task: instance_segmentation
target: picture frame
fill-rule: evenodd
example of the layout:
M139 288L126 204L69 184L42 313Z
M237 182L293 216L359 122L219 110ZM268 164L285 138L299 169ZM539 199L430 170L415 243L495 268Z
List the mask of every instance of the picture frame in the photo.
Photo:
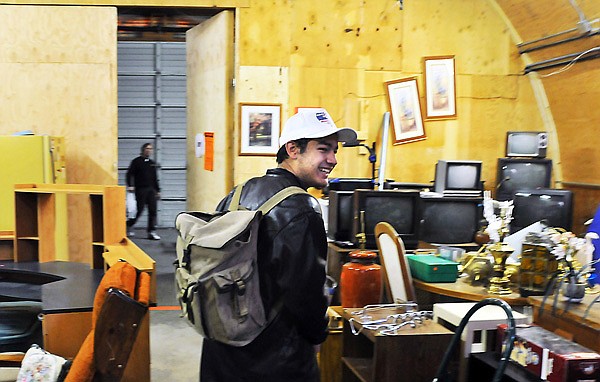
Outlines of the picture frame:
M426 112L426 119L451 119L457 117L456 104L455 73L455 61L454 56L434 56L423 58L424 77Z
M409 77L385 82L388 104L391 115L391 122L395 135L395 139L394 144L402 144L426 139L426 137L421 110L421 106L416 77Z
M240 103L239 107L240 129L240 146L239 155L266 156L275 156L279 148L279 138L281 127L281 104L257 103Z

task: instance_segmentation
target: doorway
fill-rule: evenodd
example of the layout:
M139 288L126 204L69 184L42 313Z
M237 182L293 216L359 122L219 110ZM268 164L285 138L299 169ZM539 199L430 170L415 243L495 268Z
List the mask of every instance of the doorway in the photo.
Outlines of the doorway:
M125 176L130 161L139 155L141 146L148 141L155 147L153 160L158 163L158 177L161 189L161 199L158 204L157 226L162 228L173 227L177 213L187 210L186 191L187 186L186 139L187 122L186 77L186 53L185 32L216 14L215 9L160 8L128 7L118 9L118 44L117 48L118 78L118 185L126 185ZM143 226L147 220L146 210L137 225Z

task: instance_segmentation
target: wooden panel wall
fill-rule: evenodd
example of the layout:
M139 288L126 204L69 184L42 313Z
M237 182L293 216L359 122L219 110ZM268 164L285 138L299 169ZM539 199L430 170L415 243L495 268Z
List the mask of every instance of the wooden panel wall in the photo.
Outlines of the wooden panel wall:
M0 97L3 101L0 105L0 134L9 134L23 130L31 130L37 134L64 136L66 148L67 183L80 183L116 184L117 176L117 115L116 42L116 9L108 7L40 7L3 5L0 9L0 70L3 74L4 83L0 90Z
M67 183L117 184L117 88L116 61L116 9L109 7L18 6L2 5L0 9L0 70L4 82L0 89L0 134L10 134L24 130L32 130L35 134L65 136ZM70 196L68 206L68 227L77 227L68 231L80 232L79 227L89 226L89 217L86 198ZM91 240L91 232L86 231L79 237L69 237L69 253L90 252L85 244Z
M233 70L233 14L229 11L223 11L208 21L195 27L187 32L187 41L188 81L187 85L188 103L187 129L188 149L187 157L188 161L187 181L188 179L188 208L194 210L203 210L212 211L218 202L231 188L233 153L233 136L231 106L231 94ZM204 170L205 157L196 158L194 144L196 134L204 134L204 132L214 132L214 166L212 171Z
M386 177L409 182L427 182L433 179L435 162L439 159L479 159L484 161L483 177L490 188L495 184L496 158L504 155L503 143L506 131L517 129L529 130L540 129L542 123L529 80L520 74L521 62L504 22L487 2L475 2L470 0L406 2L402 11L395 2L382 1L326 2L312 0L301 3L281 1L268 2L240 10L239 65L268 66L289 65L289 116L296 106L322 106L328 109L338 125L355 127L368 146L375 142L380 149L382 116L387 109L384 81L413 76L417 77L421 98L424 105L422 57L437 55L454 55L456 59L456 75L458 119L424 122L428 140L402 145L388 145ZM371 176L371 167L364 148L341 149L338 155L339 164L332 176ZM265 170L265 162L259 158L245 157L245 166L259 174ZM254 92L254 102L273 102L268 92ZM282 25L276 34L268 34L262 25ZM247 94L244 82L238 82L237 94ZM281 52L287 45L290 51L288 56ZM250 102L245 96L237 99L241 102ZM286 84L270 81L280 88ZM266 51L265 46L275 48Z
M215 127L225 136L231 134L231 165L220 174L231 184L262 173L274 163L266 157L237 157L238 102L283 103L283 120L298 106L326 106L338 124L356 127L367 143L380 142L380 125L386 108L383 81L416 75L423 102L423 56L448 55L456 56L457 119L424 122L428 140L388 148L387 176L402 181L430 181L433 176L433 164L439 159L483 159L486 188L494 187L496 158L502 156L506 130L552 130L551 153L557 167L558 181L581 183L594 187L600 183L596 168L600 138L592 128L600 123L600 110L595 105L600 67L594 61L580 62L564 73L550 77L524 76L523 69L527 63L596 46L599 37L520 56L515 44L574 27L579 17L568 0L546 2L542 7L537 0L446 0L406 1L402 10L397 2L386 0L362 1L218 0L210 1L97 1L44 1L37 4L87 4L147 6L197 6L236 7L234 72L238 80L229 111L229 122ZM111 9L101 7L65 23L65 17L87 8L63 7L57 17L46 16L45 8L1 6L0 66L9 84L0 91L5 102L0 106L1 132L54 125L67 127L49 133L67 136L69 180L70 184L84 178L89 183L102 183L116 180L116 143L97 145L97 137L116 142L114 129L116 123L116 71L110 66L116 52L104 43L114 40L114 11L108 18L98 17ZM370 167L363 149L340 149L340 164L332 176L370 176ZM202 170L190 174L203 180L196 182L191 197L218 201L226 187L206 189ZM577 0L588 20L600 17L600 3L595 0ZM70 64L63 71L51 67ZM37 57L24 63L22 57Z

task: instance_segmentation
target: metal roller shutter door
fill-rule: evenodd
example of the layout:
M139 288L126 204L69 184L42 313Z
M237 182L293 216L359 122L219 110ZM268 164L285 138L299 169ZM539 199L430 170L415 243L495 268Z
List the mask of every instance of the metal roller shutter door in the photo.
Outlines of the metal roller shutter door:
M125 174L130 161L139 155L142 143L151 142L155 148L154 159L159 165L158 175L161 187L161 200L159 201L157 223L159 227L173 227L176 215L186 208L186 49L184 42L118 42L118 118L119 128L118 157L119 185L125 185ZM147 217L145 211L136 227L146 227Z

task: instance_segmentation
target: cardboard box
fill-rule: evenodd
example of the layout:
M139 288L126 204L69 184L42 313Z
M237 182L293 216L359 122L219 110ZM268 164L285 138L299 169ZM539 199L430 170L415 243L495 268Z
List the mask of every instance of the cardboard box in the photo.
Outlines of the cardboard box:
M420 280L428 282L455 282L458 276L458 263L433 255L409 255L407 256L412 276Z
M516 330L515 344L511 356L511 361L519 365L539 378L553 382L600 382L600 354L596 353L590 349L568 340L539 326L533 325L519 325ZM498 328L498 347L503 346L503 340L507 330L507 324L500 324ZM503 351L499 347L498 351Z

